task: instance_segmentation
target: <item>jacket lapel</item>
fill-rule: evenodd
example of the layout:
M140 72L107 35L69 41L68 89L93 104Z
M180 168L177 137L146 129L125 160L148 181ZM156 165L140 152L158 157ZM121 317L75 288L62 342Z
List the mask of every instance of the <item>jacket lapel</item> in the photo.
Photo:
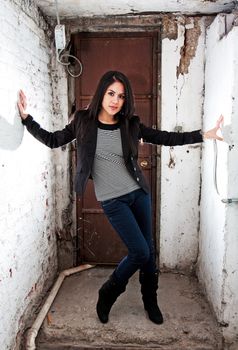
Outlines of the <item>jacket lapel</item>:
M94 159L95 154L96 150L97 140L97 121L93 120L91 120L87 128L87 131L84 140L84 144L87 149L87 156Z

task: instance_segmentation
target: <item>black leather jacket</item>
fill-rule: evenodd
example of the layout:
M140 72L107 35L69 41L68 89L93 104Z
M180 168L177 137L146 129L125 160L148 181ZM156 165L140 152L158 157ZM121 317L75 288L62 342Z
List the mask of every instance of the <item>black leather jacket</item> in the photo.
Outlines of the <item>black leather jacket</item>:
M75 190L79 195L83 195L88 180L91 174L96 149L97 137L97 121L93 120L89 120L87 110L77 111L74 118L64 129L53 132L49 132L45 130L29 115L23 122L29 132L38 140L47 146L51 148L59 147L68 143L75 139L77 143L77 167L75 183ZM144 142L160 145L171 146L190 144L202 142L203 140L200 130L182 133L162 131L147 127L141 123L138 116L134 116L129 120L121 120L120 124L123 154L126 166L130 174L145 191L149 191L148 185L137 162L138 156L138 141L142 138ZM81 122L87 120L87 126L86 131L82 137ZM128 136L128 129L132 139L133 147L129 146Z

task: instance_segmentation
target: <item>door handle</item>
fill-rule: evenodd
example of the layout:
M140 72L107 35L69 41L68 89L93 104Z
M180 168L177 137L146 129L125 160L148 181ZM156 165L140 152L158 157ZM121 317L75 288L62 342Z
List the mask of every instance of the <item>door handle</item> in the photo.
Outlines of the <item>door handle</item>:
M148 161L147 160L143 160L140 162L140 166L143 168L147 167L148 165Z

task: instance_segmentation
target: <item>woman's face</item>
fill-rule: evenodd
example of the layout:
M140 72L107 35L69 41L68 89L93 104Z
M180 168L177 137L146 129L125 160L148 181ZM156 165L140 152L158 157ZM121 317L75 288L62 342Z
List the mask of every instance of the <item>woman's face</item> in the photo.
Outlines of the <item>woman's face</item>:
M113 116L119 112L121 110L125 100L125 91L124 87L122 83L116 81L108 87L104 95L102 103L102 111L107 113L108 115Z

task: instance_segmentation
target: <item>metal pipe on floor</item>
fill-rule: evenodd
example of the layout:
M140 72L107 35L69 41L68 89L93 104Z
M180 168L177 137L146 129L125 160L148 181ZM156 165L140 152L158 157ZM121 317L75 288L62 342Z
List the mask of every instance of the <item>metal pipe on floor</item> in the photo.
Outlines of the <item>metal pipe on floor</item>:
M42 324L54 300L65 278L66 277L79 272L95 267L95 265L92 265L86 264L84 265L80 265L80 266L64 270L60 273L55 283L46 300L37 317L32 326L27 333L26 342L26 350L34 350L36 349L35 340Z

